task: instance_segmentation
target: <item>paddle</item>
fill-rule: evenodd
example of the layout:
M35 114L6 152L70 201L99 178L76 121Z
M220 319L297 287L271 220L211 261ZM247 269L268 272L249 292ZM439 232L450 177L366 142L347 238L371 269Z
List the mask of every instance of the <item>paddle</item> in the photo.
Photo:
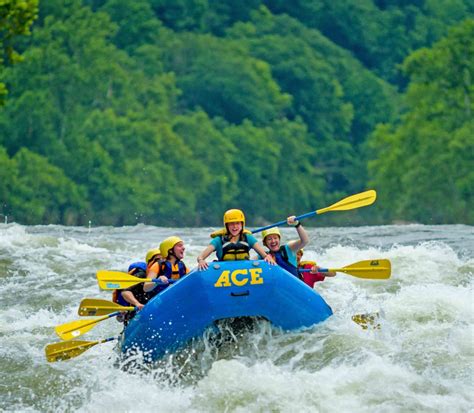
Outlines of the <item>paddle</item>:
M374 260L368 260L360 261L342 268L329 269L321 268L317 271L322 273L327 272L342 272L353 276L358 278L369 279L386 279L390 278L391 272L391 262L387 259L378 259ZM310 272L310 269L299 269L299 272Z
M354 209L370 205L374 203L376 199L376 190L369 190L345 198L328 207L316 210L296 217L296 220L300 220L317 215L332 211L342 211ZM252 230L252 233L257 233L270 228L287 224L287 220L284 220L279 222L259 228Z
M119 315L122 311L117 311L102 317L96 319L78 320L66 323L55 327L55 331L59 337L63 340L70 340L84 334L93 328L102 321L115 316Z
M118 311L124 312L125 311L132 311L136 308L132 306L124 306L107 300L101 299L86 298L81 301L78 311L78 316L101 316L109 314Z
M163 285L167 284L156 278L139 278L123 272L115 271L103 270L99 270L96 275L100 288L106 290L125 289L133 286L139 283L152 282ZM169 279L169 283L173 283L177 280Z
M55 362L61 360L67 360L76 357L86 351L90 348L98 344L108 342L117 339L116 337L109 338L97 341L73 341L61 342L50 344L46 346L45 351L46 357L48 362Z
M377 312L375 313L357 314L352 316L352 320L356 323L362 327L362 329L367 330L371 328L376 329L380 329L381 325L378 320L379 320L379 313Z

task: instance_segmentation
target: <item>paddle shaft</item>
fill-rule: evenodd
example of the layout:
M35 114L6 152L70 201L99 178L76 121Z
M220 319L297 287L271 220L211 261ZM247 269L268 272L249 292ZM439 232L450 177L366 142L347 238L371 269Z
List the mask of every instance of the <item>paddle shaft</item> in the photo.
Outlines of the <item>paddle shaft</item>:
M373 190L369 190L358 194L352 195L341 200L327 207L319 209L315 211L309 212L296 217L296 220L300 220L306 218L332 211L341 211L350 210L370 205L375 202L376 196L376 192ZM259 228L253 230L252 233L256 233L275 227L284 225L288 222L286 220L282 220L282 221Z
M55 332L61 339L65 340L69 340L84 334L93 328L97 324L109 318L114 317L122 313L119 311L101 317L97 319L85 320L78 320L60 325L55 328Z
M374 270L370 268L362 269L355 269L357 270L352 269L350 270L346 268L338 268L334 269L326 268L320 268L316 271L321 273L334 272L342 272L357 271L361 272L364 271L368 271L372 270L373 271ZM311 272L311 269L299 269L299 272L303 273L310 272Z
M276 223L272 224L253 230L252 229L252 234L256 233L278 226L282 226L287 224L287 220L283 220ZM313 212L306 213L296 217L295 220L299 221L300 220L317 215L317 211L311 211Z

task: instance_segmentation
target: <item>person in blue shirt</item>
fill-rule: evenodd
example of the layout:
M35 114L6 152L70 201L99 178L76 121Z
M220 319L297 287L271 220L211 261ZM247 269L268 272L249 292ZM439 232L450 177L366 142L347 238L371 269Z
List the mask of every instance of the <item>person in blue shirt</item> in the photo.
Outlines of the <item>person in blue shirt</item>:
M295 216L291 216L287 218L287 224L296 228L299 238L298 240L292 240L285 244L281 244L281 234L277 226L266 230L262 231L263 244L269 249L268 254L272 255L277 264L290 273L301 279L301 277L298 268L296 252L308 244L309 240L307 233Z
M249 231L245 229L245 217L242 211L237 209L231 209L225 212L223 219L225 228L211 235L213 239L203 252L197 257L198 267L199 270L204 270L208 268L208 264L205 260L214 250L219 261L237 260L248 260L250 249L254 249L267 263L275 264L271 255L266 253L255 237Z

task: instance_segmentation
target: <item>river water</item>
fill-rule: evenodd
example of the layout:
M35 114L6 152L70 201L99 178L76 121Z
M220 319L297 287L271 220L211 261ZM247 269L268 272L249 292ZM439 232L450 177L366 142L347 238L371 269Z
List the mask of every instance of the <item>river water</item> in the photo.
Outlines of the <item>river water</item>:
M110 298L110 293L98 290L95 274L98 269L126 270L130 261L143 260L146 250L157 245L165 237L176 234L183 238L187 246L185 262L192 268L199 252L207 245L212 228L174 229L140 225L120 228L104 227L24 226L0 223L0 411L166 412L469 412L474 410L474 344L473 313L474 231L470 226L426 226L420 225L309 229L311 243L305 250L305 259L316 259L320 265L334 268L367 259L388 258L392 263L392 278L384 281L365 280L342 274L314 286L335 312L326 322L304 331L284 333L263 322L221 349L213 348L206 338L197 341L190 350L169 357L152 367L125 369L119 360L113 342L97 345L69 361L47 363L44 354L45 345L58 341L53 330L56 325L77 319L77 306L84 297ZM121 331L121 324L108 318L80 339L93 340L115 336ZM376 325L364 330L350 319L353 314L379 314ZM293 229L282 229L286 241L295 235Z

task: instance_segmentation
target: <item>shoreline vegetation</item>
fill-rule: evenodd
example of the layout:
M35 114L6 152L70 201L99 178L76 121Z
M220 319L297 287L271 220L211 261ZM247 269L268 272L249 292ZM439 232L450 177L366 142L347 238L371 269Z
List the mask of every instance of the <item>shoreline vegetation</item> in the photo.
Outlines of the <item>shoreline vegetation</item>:
M395 223L450 224L474 224L473 198L474 178L474 5L468 0L406 2L370 0L344 2L257 0L241 3L238 10L225 1L122 0L28 0L20 3L8 0L0 7L6 28L0 35L0 206L0 220L24 224L105 225L216 226L224 209L242 208L252 225L259 226L323 207L346 196L372 188L378 192L377 202L370 208L308 220L304 225L375 225Z

